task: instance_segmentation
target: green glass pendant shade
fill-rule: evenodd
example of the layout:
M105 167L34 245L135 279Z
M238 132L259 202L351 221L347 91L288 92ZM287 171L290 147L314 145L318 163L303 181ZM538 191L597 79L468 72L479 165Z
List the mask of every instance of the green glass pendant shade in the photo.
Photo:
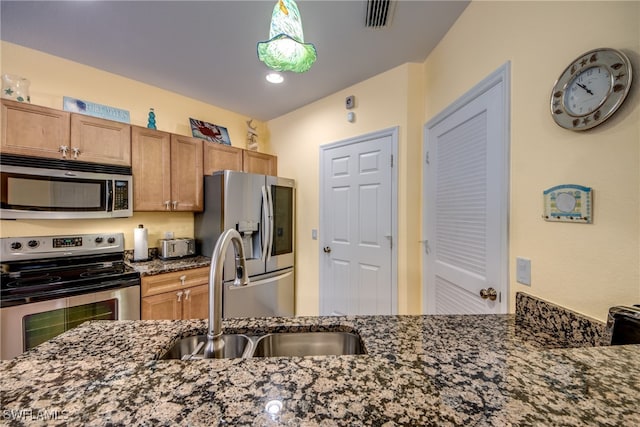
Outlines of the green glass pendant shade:
M291 71L301 73L309 70L317 58L315 46L310 43L304 43L303 30L299 10L294 0L279 0L273 10L269 36L269 40L257 43L258 58L269 67L278 71Z

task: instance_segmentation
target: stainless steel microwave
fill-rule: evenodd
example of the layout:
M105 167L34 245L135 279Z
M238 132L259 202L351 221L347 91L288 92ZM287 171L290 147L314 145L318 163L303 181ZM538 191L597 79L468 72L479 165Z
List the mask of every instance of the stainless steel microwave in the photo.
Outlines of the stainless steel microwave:
M65 219L130 217L133 213L133 196L131 168L119 166L95 164L84 162L25 157L3 154L0 158L0 219Z

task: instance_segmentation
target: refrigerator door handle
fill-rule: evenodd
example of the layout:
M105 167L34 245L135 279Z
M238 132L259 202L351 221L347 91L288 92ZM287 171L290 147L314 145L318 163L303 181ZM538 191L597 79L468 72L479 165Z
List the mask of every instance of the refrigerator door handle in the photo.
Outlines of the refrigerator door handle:
M262 230L262 254L261 258L262 262L266 261L269 246L270 236L270 230L269 205L266 186L262 185L262 202L263 218L264 218Z
M269 235L267 251L267 261L271 259L271 254L273 247L273 237L274 233L273 218L273 202L271 194L271 185L266 186L266 191L269 209L268 223Z
M251 281L247 285L239 286L229 286L229 291L246 289L254 286L258 286L270 283L281 280L292 275L294 271L288 271L288 272L275 276L255 281Z

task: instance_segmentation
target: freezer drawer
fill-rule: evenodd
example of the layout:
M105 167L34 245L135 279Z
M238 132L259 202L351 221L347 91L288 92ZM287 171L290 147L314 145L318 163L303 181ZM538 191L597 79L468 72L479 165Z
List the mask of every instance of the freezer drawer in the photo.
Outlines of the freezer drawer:
M250 277L250 284L246 286L236 287L230 283L225 283L223 293L223 318L244 317L253 317L294 316L294 268L289 268L272 273Z

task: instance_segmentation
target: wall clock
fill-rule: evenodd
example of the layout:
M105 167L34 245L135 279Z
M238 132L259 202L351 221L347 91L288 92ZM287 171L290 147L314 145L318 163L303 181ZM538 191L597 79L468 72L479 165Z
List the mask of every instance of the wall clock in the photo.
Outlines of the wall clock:
M557 124L564 128L576 131L583 131L594 127L602 123L614 114L622 104L628 94L632 79L632 68L628 57L619 50L608 48L601 48L586 52L570 63L555 83L551 95L551 114Z

